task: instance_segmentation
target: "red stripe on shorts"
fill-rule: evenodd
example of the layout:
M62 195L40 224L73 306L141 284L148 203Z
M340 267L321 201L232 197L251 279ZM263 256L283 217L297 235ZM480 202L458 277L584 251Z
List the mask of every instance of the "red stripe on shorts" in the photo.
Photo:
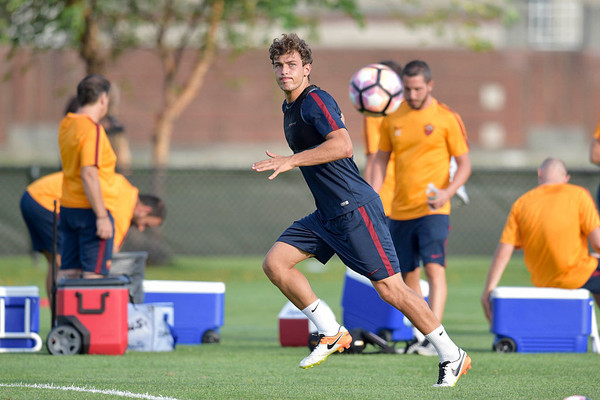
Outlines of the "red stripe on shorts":
M106 241L105 239L101 239L99 245L99 247L97 259L95 271L96 274L101 274L102 270L102 265L104 258L106 247Z
M361 214L373 241L388 273L389 277L395 274L395 273L387 256L384 251L376 231L375 230L373 224L366 211L363 206L358 208L358 209Z
M339 128L336 122L325 105L321 98L315 93L310 92L310 95L315 101L324 114L330 125L332 129L332 131L338 130Z

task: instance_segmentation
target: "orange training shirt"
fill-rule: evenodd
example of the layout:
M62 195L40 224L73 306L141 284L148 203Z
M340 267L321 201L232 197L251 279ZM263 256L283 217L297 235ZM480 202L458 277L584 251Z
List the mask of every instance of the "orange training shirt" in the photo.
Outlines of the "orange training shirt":
M110 210L114 220L115 229L114 242L117 248L121 247L128 231L130 227L134 209L138 199L139 190L134 186L122 175L117 173L115 176L115 182L119 199L116 208ZM61 198L63 178L63 172L57 172L45 176L38 179L27 186L27 191L35 201L48 210L53 212L53 200Z
M594 138L597 138L595 139L600 140L600 120L599 123L594 134Z
M366 156L367 155L375 154L378 150L381 133L381 125L383 121L383 117L370 117L364 117L363 130L363 136ZM394 162L391 156L387 167L385 179L379 193L384 209L386 216L389 216L391 212L395 183L394 170Z
M26 190L36 202L52 213L54 209L54 200L57 200L57 213L60 213L60 199L62 191L63 174L61 171L52 173L39 178L27 186Z
M118 206L114 210L110 210L113 216L115 223L115 230L114 243L117 248L121 247L129 229L133 215L134 209L138 199L139 190L134 186L121 174L116 174L115 181L119 196L119 201Z
M587 190L576 185L559 183L541 185L525 193L513 204L501 237L500 242L522 248L524 253L524 261L531 275L531 281L535 286L571 289L579 288L585 284L598 264L598 260L589 254L587 235L600 225L600 220L593 199Z
M87 166L94 166L98 167L98 173L103 200L106 208L112 211L115 207L118 193L114 184L115 174L116 156L103 127L93 121L87 115L70 113L63 118L60 124L58 138L60 153L64 175L61 203L64 207L77 208L92 208L84 190L81 177L81 168Z
M428 185L431 181L437 188L446 188L449 183L449 168L451 155L457 157L469 152L465 127L460 116L444 104L433 98L431 103L427 108L420 110L412 110L406 101L402 103L397 111L383 119L381 130L382 134L379 147L383 151L391 151L395 164L396 183L391 218L397 220L413 219L432 214L450 214L450 201L436 211L430 210L427 204L426 191Z

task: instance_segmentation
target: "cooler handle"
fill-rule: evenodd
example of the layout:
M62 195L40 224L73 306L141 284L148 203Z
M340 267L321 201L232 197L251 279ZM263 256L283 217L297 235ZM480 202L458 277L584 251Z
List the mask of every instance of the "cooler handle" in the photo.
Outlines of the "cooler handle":
M83 294L80 292L76 292L75 294L78 299L78 312L81 314L100 314L104 313L105 309L105 298L109 296L109 292L105 292L101 294L101 305L99 309L84 309L82 304L82 300Z

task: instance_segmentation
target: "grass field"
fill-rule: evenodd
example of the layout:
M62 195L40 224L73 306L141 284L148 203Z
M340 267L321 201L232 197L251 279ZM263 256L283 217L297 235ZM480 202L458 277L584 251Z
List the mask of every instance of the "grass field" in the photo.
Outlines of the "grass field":
M334 355L321 365L309 370L299 369L298 363L308 352L308 348L283 348L279 345L277 314L285 303L284 298L262 273L260 257L219 258L181 257L168 267L149 267L145 275L149 279L224 281L226 285L225 323L221 330L221 343L195 346L181 345L173 352L165 353L128 352L123 356L82 355L61 357L48 355L45 349L35 354L20 353L0 354L0 399L117 399L121 398L228 399L560 399L577 394L600 400L600 356L595 354L499 354L491 351L493 338L482 312L479 300L490 258L450 258L448 272L449 294L444 324L454 341L467 350L473 360L473 369L452 388L431 388L437 377L437 357L429 357L380 354ZM342 319L340 301L345 267L334 259L325 267L310 262L300 266L312 283L315 290ZM42 259L36 268L29 257L0 258L0 285L36 285L42 289L45 269ZM515 259L509 266L501 284L529 286L529 279L521 260ZM42 308L40 336L45 340L50 324L50 311ZM86 388L87 392L77 392L68 388ZM44 384L53 386L44 388L30 387ZM368 347L365 352L374 353L375 347Z

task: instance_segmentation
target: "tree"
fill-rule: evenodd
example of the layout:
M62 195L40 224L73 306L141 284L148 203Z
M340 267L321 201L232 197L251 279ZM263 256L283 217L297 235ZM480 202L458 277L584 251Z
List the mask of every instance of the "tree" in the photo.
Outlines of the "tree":
M227 47L240 51L256 43L252 39L257 29L275 25L288 29L302 26L316 28L323 12L341 12L363 25L365 20L356 0L4 0L0 5L0 41L11 42L13 53L23 46L36 49L75 48L84 62L88 73L103 73L106 67L127 49L143 46L151 48L159 58L163 67L162 104L156 115L153 137L153 165L159 169L166 168L174 123L198 93L219 49ZM451 20L466 26L476 25L478 21L505 18L513 10L504 6L505 0L429 2L414 0L394 1L380 1L388 3L390 13L402 23L409 25L429 25ZM185 52L193 52L194 61L191 69L181 68ZM471 38L471 47L486 47Z
M86 65L86 72L103 74L107 66L126 50L144 45L151 47L159 58L163 68L163 99L161 108L157 110L153 136L153 165L158 168L164 168L167 164L174 122L198 93L219 49L226 46L240 51L252 44L247 33L258 25L277 23L287 28L303 25L315 26L320 10L339 9L358 20L360 16L354 0L287 0L283 1L263 0L8 0L0 4L0 40L10 43L12 47L11 56L23 46L39 50L55 48L75 48ZM181 67L184 53L191 48L194 53L194 60L192 68L183 72ZM302 13L295 12L298 6L306 7L309 11Z

